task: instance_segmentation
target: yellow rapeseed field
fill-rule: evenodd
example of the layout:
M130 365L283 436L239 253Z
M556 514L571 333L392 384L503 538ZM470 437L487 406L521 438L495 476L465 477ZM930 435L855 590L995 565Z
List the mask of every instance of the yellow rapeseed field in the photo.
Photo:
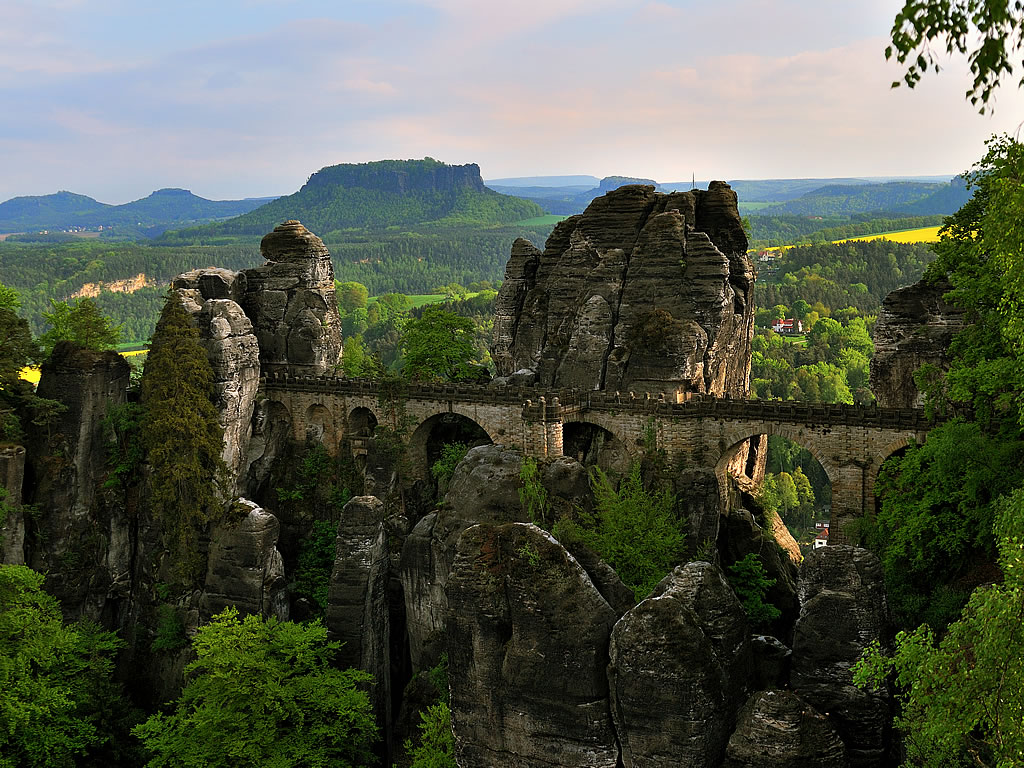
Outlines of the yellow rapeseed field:
M938 233L941 227L936 226L863 236L841 240L833 241L835 244L854 241L868 241L882 239L890 240L894 242L904 243L927 242L937 242L939 239Z

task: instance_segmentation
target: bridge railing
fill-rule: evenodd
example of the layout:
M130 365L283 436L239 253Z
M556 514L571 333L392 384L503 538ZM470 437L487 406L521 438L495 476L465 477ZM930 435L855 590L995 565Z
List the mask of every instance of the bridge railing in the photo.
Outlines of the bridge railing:
M779 421L819 424L861 425L865 427L921 430L934 425L921 409L883 408L871 406L784 401L736 399L699 394L611 392L500 385L403 382L393 387L382 387L378 380L306 375L287 372L274 372L261 377L261 387L266 391L288 391L380 397L393 396L411 399L480 404L510 404L523 406L525 417L553 419L572 417L588 411L642 414L658 418L704 418Z

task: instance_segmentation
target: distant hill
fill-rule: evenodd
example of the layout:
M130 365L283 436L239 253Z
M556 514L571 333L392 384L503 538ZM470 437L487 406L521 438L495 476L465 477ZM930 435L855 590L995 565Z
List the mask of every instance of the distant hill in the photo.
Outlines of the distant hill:
M511 187L549 188L558 187L578 187L581 191L593 188L599 184L600 179L594 176L586 175L564 175L562 176L541 176L505 178L485 180L485 185L495 190L496 186Z
M597 185L582 189L577 185L557 186L505 186L492 182L487 183L491 188L506 194L512 194L532 201L543 207L545 211L552 214L565 215L581 213L593 199L626 184L646 184L658 187L657 182L649 179L621 176L609 176L599 181ZM540 179L549 178L579 178L577 177L536 177Z
M422 226L487 227L513 223L542 215L543 211L536 203L498 193L485 187L477 164L453 166L428 158L421 160L391 160L330 166L315 172L298 192L275 200L242 216L223 222L166 234L166 242L201 242L225 236L262 235L284 220L297 219L321 237L341 236L356 230L381 230Z
M249 211L264 204L272 198L258 198L230 201L212 201L195 195L185 189L161 189L142 199L121 205L104 204L89 197L64 191L44 196L17 197L0 204L0 233L17 232L62 231L74 229L96 230L100 227L127 235L153 236L172 226L229 218Z
M787 215L828 217L847 216L870 213L881 213L907 215L952 214L969 199L970 194L962 180L956 178L953 183L933 183L902 181L882 183L864 183L849 185L834 184L823 186L788 201L764 207L750 214L756 216L783 216Z

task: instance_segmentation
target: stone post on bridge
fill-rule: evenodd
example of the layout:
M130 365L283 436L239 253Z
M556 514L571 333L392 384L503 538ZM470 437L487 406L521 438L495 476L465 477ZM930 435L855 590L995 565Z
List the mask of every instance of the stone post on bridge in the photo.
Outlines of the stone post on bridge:
M550 403L542 396L535 402L529 399L524 403L522 416L523 424L523 436L522 447L525 455L537 458L560 457L563 452L563 413L558 397L553 397Z

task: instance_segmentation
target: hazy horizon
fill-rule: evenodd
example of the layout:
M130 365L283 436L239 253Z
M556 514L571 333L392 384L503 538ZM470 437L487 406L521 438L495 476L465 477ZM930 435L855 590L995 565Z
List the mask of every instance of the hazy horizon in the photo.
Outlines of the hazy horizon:
M997 93L995 115L980 117L963 97L970 81L965 60L953 60L913 90L888 87L903 71L882 56L900 0L780 0L666 1L586 0L524 0L511 8L464 0L224 0L220 3L133 4L122 0L9 0L0 6L0 152L0 200L66 190L118 205L170 186L213 200L289 195L319 168L340 163L430 156L451 164L478 163L486 179L561 175L630 175L669 183L689 179L847 178L956 175L984 155L984 140L995 132L1016 132L1024 119L1024 98L1011 77Z

